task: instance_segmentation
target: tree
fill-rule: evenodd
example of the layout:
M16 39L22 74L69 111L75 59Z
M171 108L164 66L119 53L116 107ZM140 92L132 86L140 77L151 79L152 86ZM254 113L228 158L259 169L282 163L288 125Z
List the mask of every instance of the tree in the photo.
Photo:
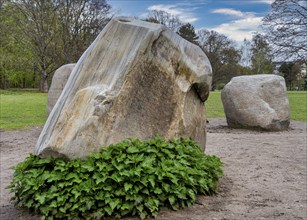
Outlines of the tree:
M57 68L57 64L61 62L59 60L61 57L59 40L59 27L57 24L57 20L58 18L56 13L58 9L58 5L51 0L22 0L20 1L16 1L14 5L16 11L13 16L17 25L23 33L23 37L30 43L28 45L24 45L32 52L34 61L39 68L40 78L40 91L47 92L48 90L48 76ZM15 14L21 14L23 18L21 19L15 16Z
M0 6L0 28L1 32L0 39L0 89L6 89L10 87L19 87L24 88L29 86L33 86L33 63L31 51L27 47L23 46L29 44L25 39L21 37L22 33L15 24L11 16L12 12L12 5L7 1L2 1ZM21 15L16 14L15 16L19 16L20 19L22 19Z
M97 36L110 19L109 20L108 14L109 16L110 7L105 0L59 0L59 7L58 11L59 17L60 32L62 47L62 54L64 63L69 63L76 62L89 45Z
M162 24L164 25L173 31L176 32L181 25L182 27L182 23L178 17L178 16L171 15L171 14L165 11L159 10L152 10L151 12L145 20L146 21L154 23Z
M259 34L258 34L253 37L252 42L252 55L251 59L252 65L252 70L253 74L272 74L273 72L273 65L272 61L273 57L270 46L269 45L263 36Z
M269 42L269 43L273 45L274 53L284 60L299 60L307 62L307 13L306 0L276 0L271 6L271 10L269 14L263 18L263 27L266 33L266 36Z
M70 0L21 0L19 1L14 1L14 8L16 12L12 14L16 24L23 33L23 38L29 43L24 47L28 47L33 56L33 61L39 70L40 76L40 91L48 92L48 81L49 77L57 68L65 63L76 62L80 56L97 35L106 22L110 7L105 0L78 0L74 1ZM21 14L24 18L16 17L15 14Z
M250 41L246 39L244 39L243 44L240 49L241 53L241 57L240 64L245 67L250 67L251 65L251 59L252 55L251 46L251 41Z
M206 54L207 55L212 67L213 76L212 83L212 90L217 89L215 88L221 89L222 85L224 85L229 82L232 77L236 76L240 73L242 73L239 63L241 57L240 55L240 51L235 48L234 42L230 40L227 36L218 33L214 31L210 31L203 29L198 32L199 40L199 45Z
M177 32L180 36L194 44L198 45L198 38L200 38L196 35L194 27L189 23L185 23L187 24L182 25Z
M299 73L301 72L301 68L299 64L300 63L288 62L283 62L279 69L280 74L281 72L282 74L285 79L287 86L290 89L288 90L292 90L295 82L298 80Z

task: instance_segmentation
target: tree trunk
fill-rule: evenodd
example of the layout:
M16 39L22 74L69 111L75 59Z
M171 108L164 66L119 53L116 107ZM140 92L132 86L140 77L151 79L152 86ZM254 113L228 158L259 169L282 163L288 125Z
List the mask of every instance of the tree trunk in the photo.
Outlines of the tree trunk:
M3 76L4 84L3 89L7 89L8 87L8 82L5 72Z
M22 82L22 87L23 89L26 88L26 79L27 78L23 77Z
M0 72L0 89L4 89L3 80L2 74L3 75L1 71Z
M43 70L41 70L40 76L41 74L40 83L40 91L43 92L48 92L48 74Z
M37 69L35 65L33 65L33 74L32 87L35 88L36 88L38 84L37 81L37 76L38 74Z
M4 89L4 90L8 88L8 81L6 76L5 71L1 72L0 73L0 89Z

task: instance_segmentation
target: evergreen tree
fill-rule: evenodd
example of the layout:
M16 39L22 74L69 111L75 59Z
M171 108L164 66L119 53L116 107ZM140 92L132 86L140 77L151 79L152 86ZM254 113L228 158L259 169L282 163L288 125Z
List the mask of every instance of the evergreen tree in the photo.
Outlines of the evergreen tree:
M194 27L189 23L182 25L179 29L177 33L178 34L185 39L189 41L194 44L198 45L199 44L198 42L198 38L200 38L196 35Z

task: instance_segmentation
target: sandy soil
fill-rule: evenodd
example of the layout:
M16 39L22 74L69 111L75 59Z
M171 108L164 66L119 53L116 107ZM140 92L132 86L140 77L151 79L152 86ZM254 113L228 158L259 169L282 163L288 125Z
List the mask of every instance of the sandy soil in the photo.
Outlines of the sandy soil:
M182 220L191 219L195 220L206 219L231 219L235 220L246 219L282 219L286 220L293 219L307 219L307 137L306 132L307 122L291 122L291 127L288 131L280 132L262 132L227 128L225 119L210 119L208 126L208 139L206 153L218 155L224 163L225 176L221 180L217 195L211 197L199 196L194 206L176 212L164 209L160 213L157 219L171 219ZM1 191L0 220L15 219L39 219L37 217L15 208L9 201L9 192L5 188L11 180L12 172L9 167L13 166L24 159L28 153L32 152L42 127L33 127L26 130L0 132L1 156Z

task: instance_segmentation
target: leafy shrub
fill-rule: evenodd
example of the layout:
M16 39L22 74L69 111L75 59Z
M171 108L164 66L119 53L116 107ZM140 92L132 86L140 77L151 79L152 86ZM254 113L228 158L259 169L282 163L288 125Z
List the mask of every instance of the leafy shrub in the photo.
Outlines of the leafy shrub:
M197 194L212 195L216 189L219 179L223 174L221 167L223 163L216 157L203 154L197 144L190 139L185 139L166 141L161 138L157 137L147 141L142 141L135 139L130 139L103 149L98 153L94 153L84 160L76 160L66 161L62 159L48 158L40 158L31 154L24 162L19 163L14 169L14 177L9 187L15 195L13 199L17 206L25 207L34 212L42 215L42 219L64 218L69 219L99 219L105 216L119 217L129 215L138 215L143 219L149 216L156 216L160 207L169 207L176 210L182 207L189 206L195 202Z

